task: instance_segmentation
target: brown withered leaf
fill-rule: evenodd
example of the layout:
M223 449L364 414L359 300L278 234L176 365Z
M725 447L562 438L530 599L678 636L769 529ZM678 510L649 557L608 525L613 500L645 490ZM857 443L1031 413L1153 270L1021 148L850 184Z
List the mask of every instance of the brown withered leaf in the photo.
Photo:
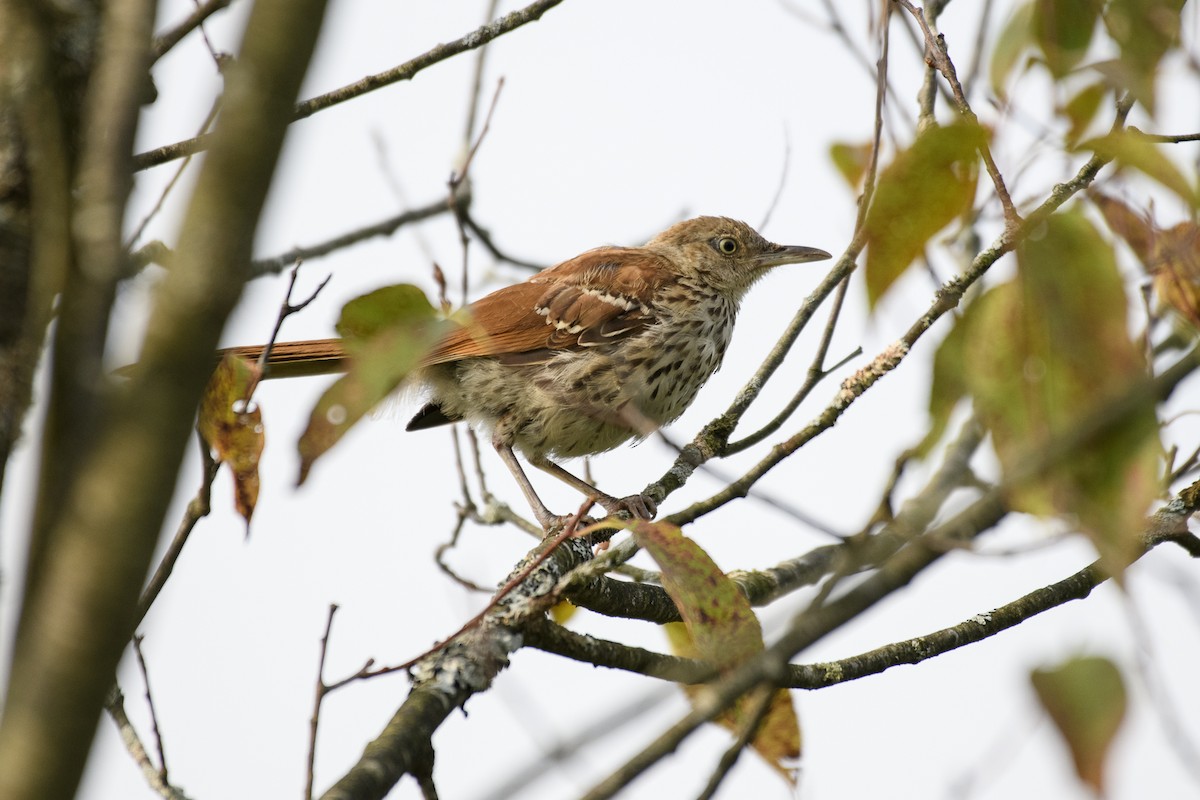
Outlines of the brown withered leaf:
M1078 776L1100 796L1104 796L1104 768L1110 746L1123 721L1127 707L1127 695L1123 679L1118 667L1108 659L1099 657L1076 657L1054 668L1034 670L1031 674L1031 682L1038 698L1069 747Z
M1156 241L1152 282L1159 301L1172 308L1195 329L1200 331L1200 230L1194 222L1185 221L1159 233Z
M972 206L978 175L978 149L986 142L986 131L977 125L960 122L952 125L932 128L919 135L910 148L898 154L889 166L882 171L864 226L867 248L865 269L868 301L872 308L883 294L919 255L931 237Z
M202 397L199 410L197 428L207 444L215 453L218 461L228 465L234 479L235 505L238 512L246 521L247 529L256 506L260 487L258 465L265 442L261 408L256 404L247 404L246 399L261 377L257 364L227 353L214 371Z
M709 661L723 674L762 651L764 646L760 624L745 596L737 585L724 574L699 545L684 536L676 525L638 521L631 527L637 541L655 560L661 571L663 586L679 609L683 622L681 628L668 629L668 635L678 654ZM786 763L800 755L800 731L790 692L778 689L753 745L756 751L785 778L794 782L794 776ZM738 732L745 725L749 698L743 697L719 723ZM684 687L691 697L695 690Z
M1139 213L1118 199L1093 191L1089 194L1102 213L1109 228L1127 242L1139 259L1150 276L1159 303L1173 310L1193 328L1200 331L1200 229L1194 221L1183 221L1164 231L1148 215Z
M1153 269L1155 241L1158 233L1157 227L1149 216L1138 212L1122 201L1093 189L1087 194L1101 212L1109 228L1127 243L1148 271Z

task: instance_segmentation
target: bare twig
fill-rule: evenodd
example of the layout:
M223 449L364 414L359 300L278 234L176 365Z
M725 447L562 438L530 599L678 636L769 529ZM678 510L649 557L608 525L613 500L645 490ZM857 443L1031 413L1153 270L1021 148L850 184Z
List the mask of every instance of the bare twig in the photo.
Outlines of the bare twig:
M465 305L468 301L469 291L469 239L464 218L465 204L459 201L459 191L461 187L468 186L471 165L478 150L489 130L492 117L505 82L502 77L498 82L482 127L478 136L470 147L460 169L451 176L448 183L449 193L449 206L454 212L462 252L461 287L461 302Z
M1180 143L1200 141L1200 133L1178 134L1179 135L1157 134L1147 133L1142 131L1134 126L1129 126L1127 130L1141 137L1153 142L1160 143Z
M936 68L948 82L960 114L971 123L978 124L978 119L969 104L957 76L954 64L949 57L944 35L934 34L926 20L923 10L915 6L908 0L892 0L907 10L914 18L922 30L926 43L926 56L931 66ZM979 151L997 194L1003 208L1007 228L1013 230L1021 224L1021 218L1015 207L1003 178L995 162L988 144L984 142L979 146Z
M202 475L201 484L196 494L188 504L174 536L138 601L136 619L138 625L143 620L171 574L185 544L198 521L210 513L211 487L219 465L212 457L210 449L201 437L197 434L202 463Z
M524 8L513 12L452 42L440 44L423 54L387 71L366 77L352 84L297 104L292 117L293 121L307 117L341 103L391 84L410 79L426 68L464 52L479 48L496 38L540 18L544 13L564 0L537 0ZM207 149L210 143L210 135L203 135L144 152L134 157L134 168L140 170Z
M786 123L783 128L784 148L782 163L779 172L779 180L774 194L758 226L758 230L765 230L776 208L782 197L788 182L788 175L791 157L791 145Z
M412 659L396 665L374 668L370 661L356 673L329 686L328 691L332 691L357 680L371 678L411 668L419 662L437 653L464 634L474 629L515 589L519 586L565 541L571 538L587 536L592 531L588 528L577 530L577 526L594 502L589 499L571 516L558 534L546 540L537 555L531 559L499 589L484 608L452 634Z
M324 698L329 692L331 688L324 683L324 668L328 651L328 647L334 616L338 609L337 604L330 604L325 629L320 641L316 688L312 713L309 723L309 739L306 763L306 780L304 796L305 800L312 800L313 796L316 743L321 709Z
M246 280L264 275L278 273L300 260L310 260L319 257L372 238L391 235L399 228L452 211L443 199L433 203L404 212L314 245L299 247L275 256L251 261ZM469 190L458 195L461 202L469 202Z
M159 777L164 785L169 785L169 777L162 735L152 695L147 665L141 645L144 637L136 634L133 638L133 644L137 663L142 676L145 689L145 697L159 761Z
M498 260L515 266L534 271L540 271L548 265L514 256L502 250L495 243L489 231L478 224L468 209L464 209L462 216L469 229L474 233L478 241Z
M156 36L151 47L152 60L156 61L170 50L189 33L199 27L209 16L231 4L232 0L208 0L196 7L190 15L174 27Z
M257 364L258 375L264 375L267 369L271 351L274 346L284 321L290 316L301 311L314 301L332 278L332 274L327 275L306 299L296 304L292 304L292 296L302 262L298 260L291 271L288 287L271 333L259 356ZM252 381L247 388L244 401L248 403L257 385L257 381Z
M188 800L187 795L180 789L166 782L160 770L151 759L127 714L124 705L124 697L119 688L114 685L105 703L105 709L116 726L120 737L130 755L138 766L149 788L165 800Z
M767 687L759 690L751 700L746 712L746 719L734 741L721 756L707 784L698 796L696 800L711 800L745 749L755 738L771 707L774 696L774 690Z
M126 249L132 248L138 241L148 225L154 219L164 206L166 200L191 162L193 157L189 155L183 159L159 196L154 206L148 211L132 234L128 238L126 242ZM213 104L200 127L200 134L207 132L215 121L220 105L219 98Z

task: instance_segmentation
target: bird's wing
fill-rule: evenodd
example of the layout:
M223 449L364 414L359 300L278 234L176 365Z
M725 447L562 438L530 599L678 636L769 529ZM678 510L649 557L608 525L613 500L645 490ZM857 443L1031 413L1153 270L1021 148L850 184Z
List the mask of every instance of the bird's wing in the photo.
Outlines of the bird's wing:
M546 270L525 281L488 294L468 307L469 321L446 336L422 362L426 365L445 363L476 356L498 356L507 363L533 363L550 357L557 351L598 346L632 335L655 321L652 297L674 278L675 272L668 260L643 248L597 248Z

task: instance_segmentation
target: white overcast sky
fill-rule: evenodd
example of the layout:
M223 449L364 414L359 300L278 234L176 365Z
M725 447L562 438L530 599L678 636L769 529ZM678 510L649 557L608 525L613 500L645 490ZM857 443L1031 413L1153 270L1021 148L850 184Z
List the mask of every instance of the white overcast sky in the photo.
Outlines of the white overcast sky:
M868 140L876 101L873 80L837 37L790 14L775 0L567 0L537 22L497 41L488 54L484 93L506 80L489 132L473 164L474 216L514 255L550 264L602 243L637 244L686 214L722 214L760 225L782 180L783 191L763 234L775 241L842 252L852 232L856 201L827 158L831 142ZM408 405L364 423L295 490L296 439L326 378L268 383L259 392L268 433L263 490L248 542L231 508L229 481L217 479L213 515L199 524L167 588L141 628L172 778L196 799L300 796L319 640L329 603L340 604L326 668L328 680L351 674L367 660L403 662L454 630L486 600L449 582L431 560L453 525L457 481L448 432L403 433ZM1200 740L1194 667L1200 654L1200 577L1182 553L1163 546L1132 571L1128 603L1111 586L975 646L921 664L795 698L806 740L800 797L1087 797L1028 687L1028 670L1078 653L1108 654L1128 669L1136 699L1109 772L1113 798L1198 796L1135 665L1135 628L1157 667L1148 677L1194 742ZM447 178L459 163L474 57L467 55L293 125L256 246L262 257L315 242L445 196ZM483 798L506 778L605 712L659 702L616 736L601 737L512 797L560 798L578 795L686 710L675 688L522 649L491 691L473 699L438 731L436 779L443 798ZM1032 550L1058 527L1015 518L984 539L984 551L1022 550L1015 556L952 555L875 610L800 655L799 661L832 660L957 623L1070 574L1093 558L1088 546L1075 538ZM761 486L840 532L853 533L871 516L896 456L924 433L928 361L945 320L915 355L853 407L840 423L772 473ZM332 5L303 96L310 97L388 68L479 26L486 2L353 0ZM345 300L389 282L411 281L432 290L432 259L456 280L463 260L452 221L445 218L305 264L298 289L302 296L329 272L334 278L316 303L286 323L282 339L327 337ZM781 268L750 293L725 366L671 433L684 440L724 407L827 266ZM768 566L831 540L750 499L714 513L687 530L725 570ZM866 354L816 390L784 432L796 430L824 407L843 378L896 338L929 303L931 280L914 271L870 317L858 277L830 353L835 361L861 345ZM326 700L318 749L316 788L321 792L347 769L404 698L408 681L397 675L344 689ZM160 99L146 111L138 143L141 150L193 135L220 83L194 33L154 69ZM980 90L972 98L982 117L1006 131L995 151L1021 202L1037 198L1076 167L1035 144L1044 134L1045 85L1026 81L1015 118L1001 119ZM628 797L695 797L729 738L714 728L703 732L629 790ZM20 552L15 552L35 472L31 432L10 468L4 504L2 634L11 639ZM512 529L471 527L448 560L484 586L497 582L532 542ZM81 796L94 800L151 796L106 718ZM618 497L638 490L670 465L671 452L652 441L594 459L593 476ZM286 283L270 278L251 284L225 335L228 345L261 342L270 330ZM898 26L891 42L895 118L913 119L922 61ZM113 365L136 358L138 333L154 272L123 293L113 334ZM747 421L749 427L771 418L805 377L816 330L805 336ZM571 621L574 628L660 651L668 646L659 629L644 623L606 620L585 612ZM1196 86L1177 81L1163 89L1163 119L1138 123L1168 133L1197 129ZM790 792L756 757L746 756L722 796L784 798ZM977 3L951 3L941 24L962 73L970 62ZM475 293L524 276L474 245L469 259ZM237 3L206 26L218 49L235 51L245 4ZM133 719L149 742L140 678L129 657L119 675ZM131 219L138 219L173 172L174 164L140 174ZM490 487L522 511L524 502L488 447L483 457ZM717 480L700 474L661 508L666 514L719 488ZM850 35L875 58L862 3L843 3ZM541 474L532 476L552 509L573 510L578 497ZM812 597L801 592L762 613L768 635ZM172 243L187 185L147 234ZM166 529L172 530L199 479L189 460ZM174 24L192 8L189 0L163 0L158 29ZM761 457L762 449L716 465L731 476ZM1008 1L992 14L993 35L1007 17ZM1173 408L1198 399L1194 379ZM934 264L946 279L957 266L944 257ZM818 20L823 4L793 0ZM1158 208L1169 222L1181 213L1166 200ZM418 797L408 779L391 796Z

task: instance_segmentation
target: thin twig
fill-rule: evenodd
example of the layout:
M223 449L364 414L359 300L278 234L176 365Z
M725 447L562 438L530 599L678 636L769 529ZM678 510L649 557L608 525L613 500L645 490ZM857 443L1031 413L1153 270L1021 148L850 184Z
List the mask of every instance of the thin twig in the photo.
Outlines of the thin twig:
M298 247L275 256L252 261L247 272L247 280L269 274L279 273L297 261L313 259L375 237L390 236L402 227L452 211L442 199L424 206L403 212L380 221L354 230L314 245ZM458 196L461 202L469 202L469 191L465 191Z
M538 0L524 8L513 12L452 42L440 44L423 54L384 72L365 77L354 83L297 104L292 117L293 121L305 118L336 105L391 84L411 79L426 68L464 52L479 48L496 38L540 18L546 12L564 0ZM211 133L140 153L134 157L134 170L141 170L207 149L211 141Z
M312 714L309 723L309 738L306 765L306 780L304 796L305 800L312 800L313 796L316 745L320 714L324 697L329 693L330 689L324 682L324 671L334 616L339 607L336 603L331 603L329 607L325 629L320 641L317 680Z
M154 737L159 763L158 773L163 785L169 785L169 777L162 735L152 695L147 665L141 645L144 637L136 634L133 638L133 644L137 663L142 677L145 690L144 694L151 723L151 730Z
M478 241L499 261L511 264L515 266L534 271L540 271L546 268L545 264L514 256L502 250L495 243L489 231L478 224L468 209L464 209L462 213L463 219L469 228L475 235Z
M789 501L757 487L747 494L748 499L758 501L787 515L807 526L826 535L840 540L845 538L845 534L837 531L798 507ZM699 469L722 483L728 483L733 479L726 473L709 462L700 466ZM678 454L683 448L675 442L663 431L656 431L657 438Z
M231 4L232 0L209 0L198 5L189 16L176 26L156 36L151 47L152 61L156 61L170 50L189 33L199 27L209 16Z
M449 204L454 212L462 253L461 284L461 303L466 306L469 296L469 240L466 224L464 220L465 204L459 202L458 193L461 187L469 185L470 168L477 152L490 128L490 123L505 82L502 77L498 82L482 127L478 136L470 147L460 170L450 176L448 184L449 192Z
M765 230L782 197L788 182L788 175L791 157L791 144L786 123L783 128L784 149L783 160L779 173L779 180L775 192L759 225L758 230Z
M914 5L908 0L892 0L907 10L914 18L921 29L926 41L926 56L948 82L960 114L972 124L978 125L978 119L967 100L957 76L955 66L949 57L944 35L932 33L922 10ZM1013 202L1003 178L995 162L989 146L985 140L979 147L979 152L1004 210L1006 228L1014 230L1021 224L1021 218Z
M332 278L332 274L327 275L312 292L308 298L294 305L291 299L298 277L299 270L302 262L298 260L291 271L288 287L271 333L259 356L257 363L257 375L264 376L268 367L270 355L282 326L285 320L290 316L301 311L314 301ZM257 381L252 381L247 388L244 401L248 403L257 385Z
M763 688L752 698L745 723L741 727L735 740L722 755L702 792L697 796L697 800L711 800L747 746L753 741L766 718L775 696L775 689Z
M136 614L136 624L140 625L170 576L186 542L198 521L211 511L211 488L219 465L212 457L210 449L201 436L197 435L202 463L202 475L201 484L196 494L188 504L174 536L139 599Z
M148 211L132 234L128 238L126 242L126 249L131 249L138 241L151 221L156 217L163 207L167 198L177 184L194 157L190 155L184 158L159 196L154 206ZM219 97L213 104L198 131L202 134L209 130L216 119L220 106Z
M1182 143L1200 141L1200 133L1194 133L1173 135L1163 134L1155 134L1144 132L1134 126L1130 126L1126 129L1138 136L1157 143Z
M116 726L119 735L128 752L138 766L150 789L165 800L188 800L187 795L180 789L165 782L158 768L151 759L127 714L124 705L124 697L118 686L114 685L105 704L105 709Z
M984 60L986 53L987 34L991 28L990 20L994 5L993 0L984 0L980 16L972 51L971 63L968 68L966 77L963 81L964 95L969 99L977 82Z
M560 532L553 537L546 540L538 555L508 580L495 594L484 608L452 634L417 656L402 663L373 669L370 662L357 672L329 686L327 690L332 691L357 680L366 679L409 669L421 661L438 652L462 635L478 626L510 593L524 582L562 543L571 538L582 537L592 533L592 526L577 531L577 525L595 502L588 498L567 521Z

